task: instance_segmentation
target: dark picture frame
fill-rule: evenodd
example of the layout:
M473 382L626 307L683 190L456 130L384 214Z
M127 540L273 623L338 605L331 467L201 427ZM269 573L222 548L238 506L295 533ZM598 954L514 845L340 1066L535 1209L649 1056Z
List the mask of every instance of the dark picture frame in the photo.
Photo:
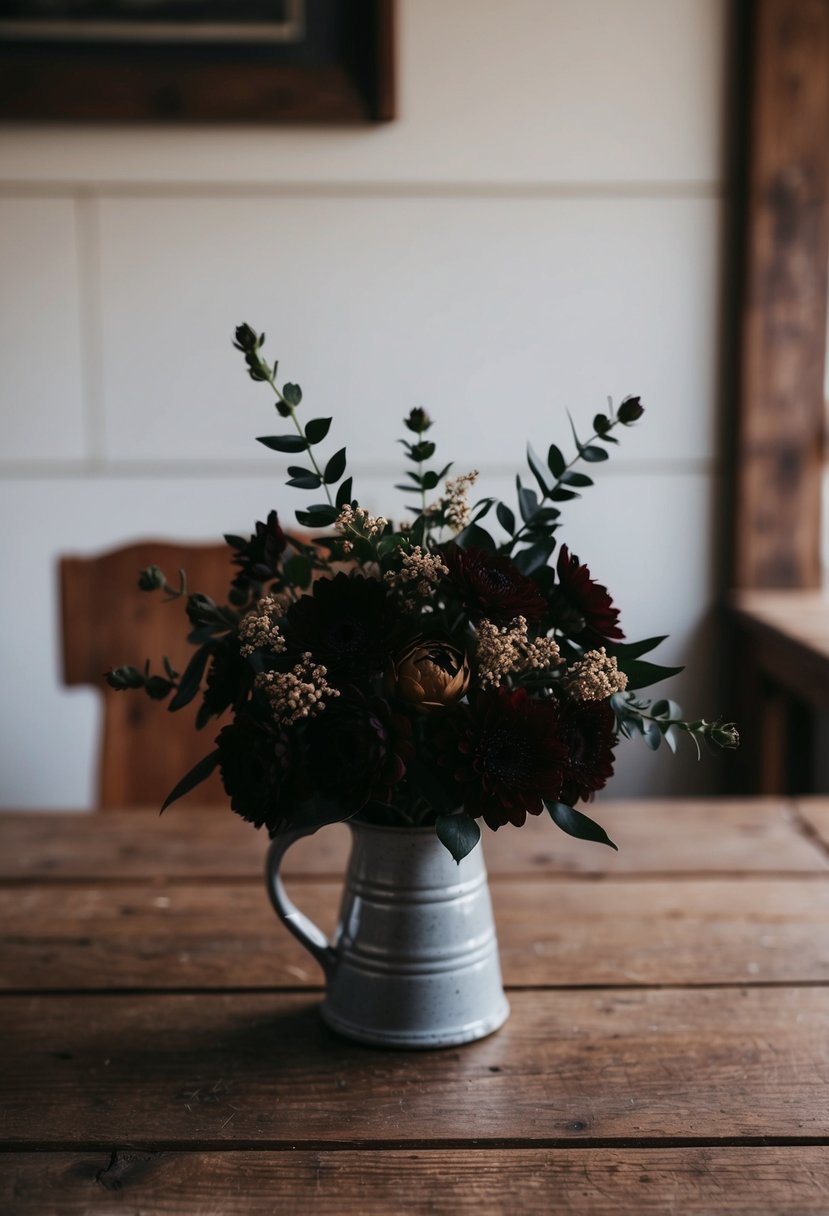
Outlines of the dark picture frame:
M0 121L27 121L113 123L356 123L388 121L395 117L394 44L394 0L142 0L0 0Z

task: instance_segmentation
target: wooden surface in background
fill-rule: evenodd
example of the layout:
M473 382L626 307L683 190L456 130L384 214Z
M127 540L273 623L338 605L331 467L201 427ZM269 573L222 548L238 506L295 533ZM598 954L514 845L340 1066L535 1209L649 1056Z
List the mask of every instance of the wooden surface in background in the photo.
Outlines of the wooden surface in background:
M741 730L741 746L728 765L733 785L742 792L770 795L800 795L815 792L815 752L818 715L829 713L829 594L819 590L744 590L731 593L728 607L731 633L734 646L737 704L733 707Z
M22 1213L136 1210L183 1214L285 1211L369 1214L516 1210L531 1213L761 1213L825 1212L829 1181L829 1062L829 800L605 803L595 812L622 845L622 854L568 839L546 819L487 837L487 857L511 1016L498 1034L466 1047L418 1054L371 1049L340 1040L319 1021L320 972L274 919L260 878L265 840L231 814L193 808L164 817L141 811L0 815L0 1040L1 1210ZM348 833L341 825L291 850L288 882L300 907L328 927L333 922Z
M739 403L732 471L734 518L732 586L740 588L807 588L821 585L820 511L824 450L824 377L829 249L829 4L824 0L754 0L752 12L748 183L745 204L746 273L743 288Z
M66 556L60 561L62 654L65 684L92 686L102 698L103 717L98 766L98 804L109 809L151 803L158 805L197 761L211 752L217 728L214 720L198 733L193 726L199 700L171 715L165 705L150 700L142 690L115 691L105 684L104 672L125 665L141 668L150 660L152 674L164 675L163 660L166 655L177 672L183 673L194 649L186 640L190 628L186 615L186 599L167 603L163 591L143 592L138 588L138 574L152 564L161 567L171 587L179 587L179 570L185 570L188 591L204 593L223 604L236 569L231 564L232 550L225 544L199 546L148 540L93 556ZM199 789L200 802L215 804L228 802L216 772Z

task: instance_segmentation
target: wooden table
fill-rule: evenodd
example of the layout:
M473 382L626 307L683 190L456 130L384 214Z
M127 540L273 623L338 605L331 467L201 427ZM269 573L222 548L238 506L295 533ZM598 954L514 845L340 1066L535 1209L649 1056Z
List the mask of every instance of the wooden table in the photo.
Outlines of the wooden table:
M731 634L732 685L738 696L731 710L741 727L742 745L727 767L735 783L734 792L765 795L800 795L826 791L815 782L816 734L818 715L829 713L829 592L809 590L733 591L728 607Z
M317 1014L320 974L270 911L261 877L265 839L229 813L174 808L161 821L154 812L0 815L0 894L2 937L0 1016L0 1210L4 1213L361 1213L537 1213L827 1214L829 1198L829 800L604 803L600 817L621 847L620 854L562 836L548 820L500 832L485 843L512 1017L496 1036L460 1049L403 1054L348 1044L324 1029ZM339 826L296 846L289 858L289 887L302 907L333 927L347 832Z

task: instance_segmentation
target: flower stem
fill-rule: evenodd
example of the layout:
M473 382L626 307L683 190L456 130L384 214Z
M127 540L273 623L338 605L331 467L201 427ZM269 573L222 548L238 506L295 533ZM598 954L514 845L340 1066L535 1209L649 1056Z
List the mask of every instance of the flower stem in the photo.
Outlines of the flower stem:
M539 506L550 498L554 492L562 486L564 475L574 467L583 458L580 450L566 465L561 475L557 477L553 485L543 496L540 501ZM601 439L620 423L618 418L613 418L605 431L601 434L595 431L582 447L589 447L594 440ZM516 544L523 538L531 523L524 523L517 533L513 536L506 551L510 555Z
M288 403L277 386L272 372L267 376L267 381L273 390L282 406L287 409L299 436L306 442L306 452L315 472L319 476L329 504L334 505L330 490L324 480L323 473L316 460L311 446L308 442L297 416L294 406Z

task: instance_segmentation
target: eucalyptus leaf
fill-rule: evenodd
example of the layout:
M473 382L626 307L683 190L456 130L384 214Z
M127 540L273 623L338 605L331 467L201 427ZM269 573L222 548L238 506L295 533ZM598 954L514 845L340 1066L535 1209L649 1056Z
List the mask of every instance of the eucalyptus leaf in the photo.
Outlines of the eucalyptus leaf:
M327 504L316 504L304 510L296 510L295 515L296 519L302 526L311 527L324 527L330 525L339 516L339 510Z
M332 422L332 418L319 418L310 420L305 426L305 435L309 443L314 445L322 441L328 433Z
M257 437L257 441L272 450L285 453L294 453L306 451L308 446L306 439L301 435L289 435L277 436Z
M592 479L585 474L572 470L566 470L560 479L564 485L572 487L584 488L592 486L594 483Z
M339 481L345 471L346 463L346 448L344 447L336 452L326 464L323 477L327 485Z
M515 516L511 509L504 503L498 502L496 509L496 517L499 523L510 536L515 535L516 525Z
M550 471L556 479L560 479L566 468L566 462L563 455L558 447L554 444L549 447L547 460Z
M284 572L290 584L304 589L310 585L312 574L312 565L310 559L301 554L295 554L284 563Z
M192 701L199 689L202 676L211 652L211 647L203 644L191 657L181 678L176 694L168 705L168 711L174 712L184 707Z
M513 558L517 567L524 575L529 575L546 564L556 546L556 541L551 538L536 543L521 551Z
M618 658L618 666L628 677L627 691L632 691L647 687L679 673L684 669L680 666L672 667L663 666L636 659L632 660Z
M183 796L207 778L219 764L220 752L216 750L199 761L175 786L167 796L161 808L161 814L175 801Z
M517 489L519 508L522 519L526 524L530 521L538 509L539 505L538 497L534 491L528 487L524 487L519 484Z
M436 820L436 833L442 844L448 849L457 864L479 843L481 833L478 823L464 812L441 815Z
M528 465L538 484L542 497L546 496L552 488L547 476L547 471L535 453L531 445L527 444L527 454L526 452Z
M319 475L313 472L308 472L296 475L287 480L286 484L291 487L306 490L313 490L317 489L321 486L322 481Z
M634 659L655 649L667 639L668 635L661 635L652 637L633 643L608 642L607 646L608 651L613 653L618 659Z
M551 817L558 827L568 834L583 840L590 840L605 844L618 851L617 847L600 825L581 812L565 803L557 801L548 801L545 798L544 803Z
M340 508L350 503L352 495L352 478L348 477L340 485L337 492L335 502L337 507Z
M471 523L456 536L455 541L461 549L466 549L472 547L481 549L487 552L494 552L496 547L491 535L477 524Z
M582 459L589 463L596 463L608 460L608 452L603 448L593 445L584 445L579 448L579 452Z
M296 407L302 402L302 392L299 384L287 383L283 386L282 395L287 404Z

